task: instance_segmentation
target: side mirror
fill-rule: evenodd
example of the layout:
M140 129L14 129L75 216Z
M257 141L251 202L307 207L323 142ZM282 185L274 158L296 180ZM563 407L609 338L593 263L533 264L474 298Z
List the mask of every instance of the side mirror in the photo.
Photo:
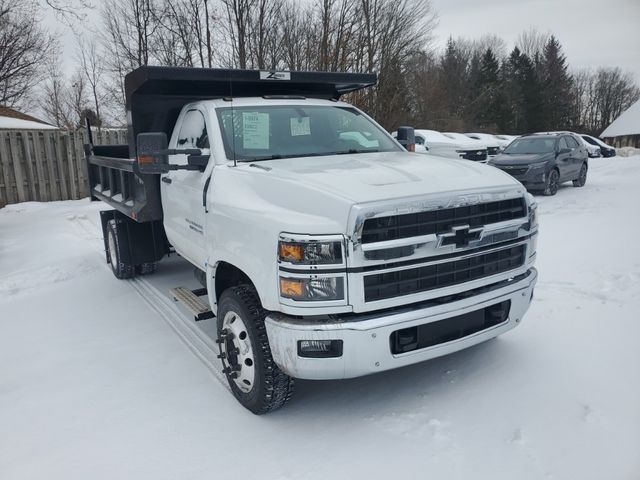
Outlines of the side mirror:
M397 128L397 140L406 150L411 152L415 152L415 136L414 127L402 126Z
M190 154L187 158L188 166L193 168L186 168L189 169L196 169L202 171L204 171L208 164L210 158L209 154L202 155Z
M167 150L168 144L166 132L155 132L153 133L139 133L137 136L137 159L139 172L143 174L158 174L167 173L170 169L168 161L168 154Z
M566 154L571 152L572 150L569 148L560 148L557 153L558 155L562 154Z

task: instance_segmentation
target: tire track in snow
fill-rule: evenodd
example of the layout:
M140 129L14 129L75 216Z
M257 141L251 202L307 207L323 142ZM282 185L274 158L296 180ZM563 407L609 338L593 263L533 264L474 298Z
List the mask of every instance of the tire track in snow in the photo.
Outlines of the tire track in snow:
M214 376L226 389L230 390L227 380L222 371L222 366L217 357L218 347L214 340L201 330L193 321L180 311L173 300L154 286L147 280L141 277L137 277L129 280L121 280L129 283L136 292L150 308L158 314L167 323L183 342L206 367L212 372ZM96 229L100 232L101 226L95 223L85 215L67 214L65 217L86 240L95 242L100 247L100 257L103 268L112 271L104 262L104 256L103 240L101 235L96 236Z
M217 344L192 321L185 317L172 300L161 292L144 278L135 278L128 281L149 307L161 316L194 354L207 367L226 389L230 390L225 377L221 370L222 366L217 357L218 351Z

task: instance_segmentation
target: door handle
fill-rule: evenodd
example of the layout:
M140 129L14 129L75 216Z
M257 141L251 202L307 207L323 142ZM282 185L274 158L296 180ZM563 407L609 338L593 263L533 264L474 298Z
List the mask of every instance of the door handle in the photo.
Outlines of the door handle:
M162 182L169 184L173 183L172 182L172 179L170 177L166 176L162 177L161 178Z

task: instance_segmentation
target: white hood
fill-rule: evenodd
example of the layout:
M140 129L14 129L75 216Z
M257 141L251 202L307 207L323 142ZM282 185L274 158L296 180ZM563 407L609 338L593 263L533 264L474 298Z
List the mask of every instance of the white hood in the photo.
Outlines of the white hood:
M463 160L448 159L436 156L403 152L382 152L347 155L282 159L258 162L260 166L270 169L265 177L307 186L311 189L323 191L337 197L356 203L362 203L440 193L468 191L478 192L501 187L521 187L519 183L509 175L493 167ZM251 168L247 163L240 167L265 172L262 168Z

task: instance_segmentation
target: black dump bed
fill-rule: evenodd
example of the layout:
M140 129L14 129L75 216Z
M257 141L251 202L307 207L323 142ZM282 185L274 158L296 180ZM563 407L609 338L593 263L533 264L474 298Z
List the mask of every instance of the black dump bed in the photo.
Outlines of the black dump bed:
M145 66L130 72L125 78L125 87L129 145L96 146L86 145L91 198L104 201L129 217L142 222L162 219L158 175L141 175L137 168L135 139L139 133L154 132L165 132L169 138L182 107L188 103L209 99L241 97L300 96L312 98L338 99L341 95L374 85L376 81L376 74L324 72L285 72L248 70L187 68Z

